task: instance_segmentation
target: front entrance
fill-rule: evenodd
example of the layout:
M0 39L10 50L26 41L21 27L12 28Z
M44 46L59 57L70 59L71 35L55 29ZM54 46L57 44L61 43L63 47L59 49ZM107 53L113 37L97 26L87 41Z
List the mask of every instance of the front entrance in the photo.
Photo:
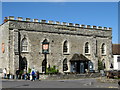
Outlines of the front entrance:
M80 73L85 73L85 69L84 64L82 61L80 64Z
M71 72L76 73L85 73L85 69L88 69L88 65L87 62L79 62L81 61L77 62L78 61L74 62L71 62Z
M19 69L22 70L26 69L27 71L27 60L24 56L22 59L22 56L19 62Z
M71 72L75 73L76 71L77 73L77 67L76 69L77 65L77 62L71 62Z
M80 54L80 55L76 53L76 55L75 53L71 59L70 58L71 66L71 72L76 73L84 73L88 70L91 69L88 67L92 65L89 63L91 61L82 54Z

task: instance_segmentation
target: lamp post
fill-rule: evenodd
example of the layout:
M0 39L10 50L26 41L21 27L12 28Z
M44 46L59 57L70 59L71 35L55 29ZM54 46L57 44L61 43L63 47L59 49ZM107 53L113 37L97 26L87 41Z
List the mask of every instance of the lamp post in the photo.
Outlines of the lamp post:
M47 55L49 52L49 43L46 38L42 43L42 53L43 53L45 58L44 59L44 63L45 69L44 67L45 71L44 69L46 75L47 62Z

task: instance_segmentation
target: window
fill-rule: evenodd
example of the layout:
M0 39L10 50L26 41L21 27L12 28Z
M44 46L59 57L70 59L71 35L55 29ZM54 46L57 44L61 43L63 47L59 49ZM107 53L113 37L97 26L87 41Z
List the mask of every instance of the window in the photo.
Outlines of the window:
M120 56L117 57L117 62L120 62Z
M105 61L103 58L102 63L103 69L105 69L106 68Z
M67 63L67 59L66 57L63 61L63 71L67 71L68 69Z
M22 43L22 49L23 53L24 51L28 51L28 43L26 38L23 38Z
M85 42L85 53L90 53L90 50L88 49L90 49L88 41L86 44Z
M63 45L63 53L67 53L68 51L68 42L66 40Z
M101 52L102 54L106 54L106 48L104 43L103 43L101 48Z

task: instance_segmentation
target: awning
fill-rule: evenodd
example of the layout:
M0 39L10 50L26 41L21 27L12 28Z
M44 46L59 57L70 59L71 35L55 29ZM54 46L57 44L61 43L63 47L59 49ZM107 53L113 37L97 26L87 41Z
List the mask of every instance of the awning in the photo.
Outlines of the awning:
M82 54L78 55L80 54L74 54L72 58L71 57L70 61L89 61L89 59Z

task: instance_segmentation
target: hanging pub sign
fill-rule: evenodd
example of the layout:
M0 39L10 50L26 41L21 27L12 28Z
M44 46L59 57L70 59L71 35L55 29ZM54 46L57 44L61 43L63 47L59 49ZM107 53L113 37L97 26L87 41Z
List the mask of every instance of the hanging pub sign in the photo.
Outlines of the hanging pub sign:
M49 42L45 39L42 43L42 53L44 54L48 54L49 52Z

